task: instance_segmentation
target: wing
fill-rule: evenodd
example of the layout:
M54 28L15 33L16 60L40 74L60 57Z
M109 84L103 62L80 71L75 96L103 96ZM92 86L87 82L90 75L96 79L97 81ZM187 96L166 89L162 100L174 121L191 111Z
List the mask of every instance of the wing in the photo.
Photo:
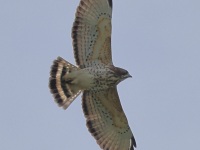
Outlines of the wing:
M115 88L111 88L105 91L84 91L82 101L82 105L85 116L87 120L87 125L88 129L94 137L95 138L97 142L103 150L134 150L134 147L136 147L136 143L131 130L128 124L127 118L126 117L123 111L119 98L116 87Z
M112 64L111 47L111 28L112 6L112 0L81 0L79 5L77 9L76 15L72 30L72 34L74 53L77 65L81 68L83 68L103 63L104 64Z

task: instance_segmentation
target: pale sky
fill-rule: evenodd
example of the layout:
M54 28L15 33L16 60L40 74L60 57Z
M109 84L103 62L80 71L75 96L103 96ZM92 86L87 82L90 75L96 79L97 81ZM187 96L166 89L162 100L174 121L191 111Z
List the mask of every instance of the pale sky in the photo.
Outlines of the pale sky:
M137 142L138 150L199 150L200 140L200 0L113 0L113 25L112 44L113 60L115 65L127 69L133 78L124 81L118 85L118 89L122 105ZM0 0L0 57L1 61L0 66L0 98L1 102L0 107L0 150L101 150L94 139L90 134L87 129L81 105L81 97L79 96L69 108L65 111L58 107L48 89L48 82L50 67L53 61L58 55L75 64L72 48L71 29L75 13L79 0Z

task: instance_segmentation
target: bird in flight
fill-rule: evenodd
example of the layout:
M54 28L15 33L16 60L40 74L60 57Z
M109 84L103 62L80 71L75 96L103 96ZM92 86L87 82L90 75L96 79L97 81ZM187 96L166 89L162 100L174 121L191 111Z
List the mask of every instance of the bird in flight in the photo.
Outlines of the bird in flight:
M81 0L77 9L72 29L72 34L74 54L77 66L74 65L59 57L53 62L50 73L49 84L50 90L54 97L56 103L61 107L67 109L68 107L80 93L83 93L82 98L82 106L89 132L93 135L102 150L133 150L136 146L136 142L128 123L128 121L122 108L117 90L117 85L125 79L131 77L127 70L114 66L112 61L111 46L111 36L112 4L112 0Z

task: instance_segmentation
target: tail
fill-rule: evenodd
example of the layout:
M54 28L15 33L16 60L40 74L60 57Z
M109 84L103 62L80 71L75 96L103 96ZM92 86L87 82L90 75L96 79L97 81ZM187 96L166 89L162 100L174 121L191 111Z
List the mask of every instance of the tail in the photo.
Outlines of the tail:
M71 88L74 88L70 86L70 82L63 78L66 75L75 70L76 70L80 69L75 66L64 60L63 58L59 57L56 60L55 59L51 68L49 82L49 86L50 90L54 97L55 101L58 105L59 106L64 108L65 110L73 101L81 92L81 90L75 90Z

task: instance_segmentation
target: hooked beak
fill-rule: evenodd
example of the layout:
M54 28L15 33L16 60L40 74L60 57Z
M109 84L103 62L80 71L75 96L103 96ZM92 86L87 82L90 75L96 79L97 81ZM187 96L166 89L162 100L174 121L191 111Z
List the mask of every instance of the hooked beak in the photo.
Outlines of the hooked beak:
M127 77L128 78L132 78L132 77L129 73Z
M125 74L125 79L127 78L131 78L133 77L129 74L127 74L126 76Z

